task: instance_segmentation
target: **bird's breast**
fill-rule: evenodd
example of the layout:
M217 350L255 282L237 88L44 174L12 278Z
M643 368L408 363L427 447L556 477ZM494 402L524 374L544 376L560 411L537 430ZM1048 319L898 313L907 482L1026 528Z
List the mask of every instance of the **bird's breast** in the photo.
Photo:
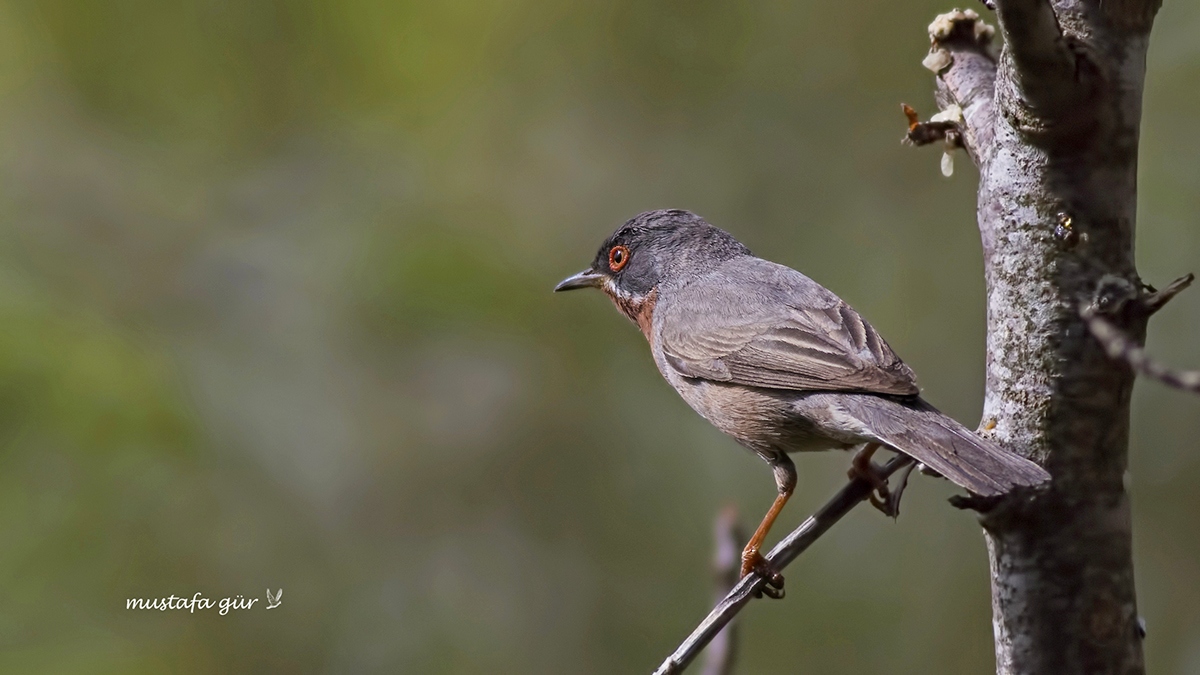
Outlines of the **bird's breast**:
M740 444L758 453L791 452L826 450L844 445L825 436L802 416L796 414L795 401L798 393L784 390L772 390L684 377L672 368L665 358L661 349L652 343L655 360L661 373L691 408L721 431L737 440Z

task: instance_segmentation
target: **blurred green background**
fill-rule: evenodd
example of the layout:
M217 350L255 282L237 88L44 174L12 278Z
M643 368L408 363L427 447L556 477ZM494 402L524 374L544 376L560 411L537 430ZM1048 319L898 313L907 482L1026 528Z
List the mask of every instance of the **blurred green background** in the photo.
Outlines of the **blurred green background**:
M775 495L768 468L694 415L657 375L640 335L600 294L551 295L553 283L584 266L610 230L645 208L688 207L737 235L758 254L799 268L836 291L873 322L918 373L929 400L973 426L981 406L984 312L972 169L962 155L952 180L940 177L937 151L902 148L902 101L933 112L925 25L949 4L672 1L206 2L0 1L0 673L627 673L650 672L710 607L711 521L731 501L752 525ZM975 520L947 505L948 483L917 478L898 523L860 508L790 569L787 601L755 604L744 614L741 673L984 673L993 668L986 556ZM1153 673L1200 673L1200 400L1144 381L1136 389L1131 467L1140 608L1148 623L1147 658ZM1145 279L1157 285L1200 267L1200 6L1175 0L1161 10L1150 53L1143 128L1138 263ZM1155 319L1148 342L1167 363L1200 367L1200 293L1193 290ZM800 457L800 486L772 542L844 481L845 454ZM256 609L239 613L126 611L126 597L258 596ZM265 588L283 588L283 606L263 611Z

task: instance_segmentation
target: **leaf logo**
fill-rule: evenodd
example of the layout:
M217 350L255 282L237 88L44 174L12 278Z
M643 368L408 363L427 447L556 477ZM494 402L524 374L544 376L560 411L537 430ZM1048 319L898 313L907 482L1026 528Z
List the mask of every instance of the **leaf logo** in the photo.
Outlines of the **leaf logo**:
M281 605L282 589L281 587L277 593L273 595L269 587L266 591L267 599L267 605L266 609L273 609Z

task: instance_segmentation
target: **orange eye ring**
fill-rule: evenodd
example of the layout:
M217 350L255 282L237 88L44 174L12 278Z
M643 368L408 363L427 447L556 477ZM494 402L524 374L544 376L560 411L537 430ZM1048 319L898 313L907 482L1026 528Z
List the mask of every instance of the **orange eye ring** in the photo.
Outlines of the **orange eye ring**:
M608 259L609 267L612 272L618 272L628 263L629 257L629 251L627 247L623 245L616 245L610 250Z

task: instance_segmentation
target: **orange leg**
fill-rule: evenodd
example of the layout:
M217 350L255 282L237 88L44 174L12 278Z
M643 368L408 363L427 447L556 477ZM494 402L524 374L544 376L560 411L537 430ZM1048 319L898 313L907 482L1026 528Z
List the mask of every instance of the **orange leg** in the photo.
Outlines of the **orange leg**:
M778 495L743 551L742 558L741 576L745 576L756 568L762 568L767 563L760 552L761 546L775 521L792 494L791 490Z
M794 491L796 483L795 467L785 453L766 457L773 471L778 490L778 495L743 551L742 557L741 576L745 576L751 572L756 572L767 580L767 586L761 591L774 598L783 598L783 577L771 569L760 551L770 529Z

